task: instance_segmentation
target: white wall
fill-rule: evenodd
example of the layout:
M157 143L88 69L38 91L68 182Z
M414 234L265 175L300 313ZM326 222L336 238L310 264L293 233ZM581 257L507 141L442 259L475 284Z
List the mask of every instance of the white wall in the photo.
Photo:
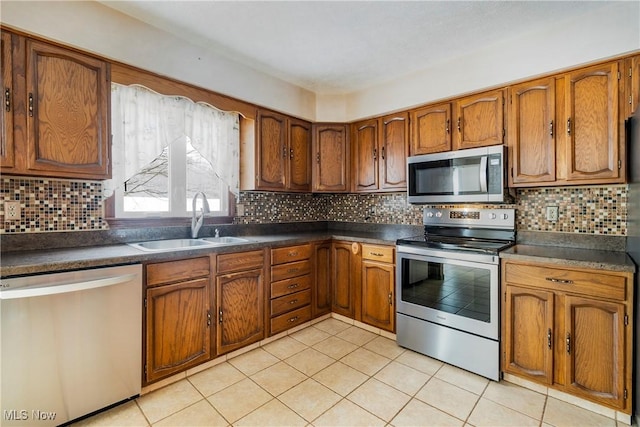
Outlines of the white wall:
M170 34L95 2L55 2L3 1L0 8L0 20L3 24L86 50L240 99L310 120L321 121L349 121L381 114L557 70L640 49L640 2L610 2L596 13L580 16L569 16L561 26L545 28L517 39L510 39L506 33L504 41L467 56L454 59L400 79L346 95L319 95L230 60L202 47L188 43Z

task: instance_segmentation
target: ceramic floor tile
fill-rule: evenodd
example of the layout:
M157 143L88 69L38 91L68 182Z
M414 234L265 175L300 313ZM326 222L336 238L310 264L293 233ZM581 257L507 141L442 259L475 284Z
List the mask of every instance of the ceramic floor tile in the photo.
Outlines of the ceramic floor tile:
M591 426L596 427L615 426L616 422L609 418L565 402L549 397L544 412L543 422L555 426L577 426L586 427Z
M360 328L354 326L350 326L349 328L335 335L339 338L343 339L359 346L363 345L379 336L379 335L373 333Z
M347 329L351 326L351 325L336 319L331 318L324 320L313 325L315 327L329 334L334 335Z
M74 427L110 427L114 426L129 427L140 427L149 425L147 420L135 401L130 401L94 416L73 424Z
M342 427L363 426L386 426L386 422L360 407L347 399L344 399L313 421L313 426L318 427ZM414 426L417 424L414 421Z
M286 359L285 362L308 376L312 376L321 370L335 362L335 360L320 352L309 347L308 349L294 355Z
M541 421L546 400L546 396L530 390L502 381L500 383L491 381L483 394L483 398L485 398L522 413Z
M256 349L229 360L228 362L243 373L248 376L252 375L261 370L273 365L279 361L279 359L261 348Z
M234 423L238 420L269 401L274 398L250 379L245 379L209 397L208 400L220 414L224 416L227 421Z
M450 383L479 395L483 393L489 382L489 380L483 377L453 366L445 364L435 375L435 377Z
M287 336L261 347L265 350L279 359L283 360L289 357L306 349L308 347L299 341Z
M340 362L336 362L314 375L312 378L321 383L342 396L346 396L366 381L370 377L353 368Z
M466 390L460 388L432 376L429 382L414 396L424 402L459 419L465 420L471 412L479 398L479 396Z
M308 421L312 421L341 400L341 396L331 390L323 385L312 379L308 379L300 384L279 396L278 399Z
M283 362L280 362L263 370L251 376L251 379L274 396L277 396L293 387L308 378L303 374L289 365Z
M400 412L398 415L391 420L390 424L397 427L413 427L422 424L441 427L459 427L463 426L464 422L429 405L417 399L412 399Z
M429 380L430 376L400 363L393 361L380 370L374 377L379 380L411 396L415 395L425 383Z
M229 386L246 378L244 374L227 362L225 362L191 376L187 379L206 397L207 397Z
M403 347L398 346L396 342L387 338L379 336L380 337L375 338L364 345L363 347L367 349L390 359L394 359L399 356L406 351Z
M306 426L308 422L298 415L282 403L276 399L275 399L257 409L233 424L235 426L257 426L261 427L266 426Z
M380 418L386 421L390 421L407 403L411 397L375 379L370 379L347 396L348 399Z
M358 346L352 343L336 337L332 336L314 345L313 348L337 360L343 357L358 348Z
M314 327L309 327L294 333L289 336L309 346L312 346L327 338L331 336L331 335L321 330Z
M428 375L433 375L444 366L443 362L437 360L413 351L407 350L395 359L395 361L406 365Z
M476 427L497 427L502 426L509 427L516 426L520 427L539 426L540 421L527 416L523 414L484 398L481 398L474 409L469 418L468 422Z
M388 364L391 360L363 348L358 348L358 349L347 355L340 360L342 362L370 376L374 375L378 371Z
M177 427L181 426L186 427L201 427L228 426L229 424L211 405L208 401L202 400L154 424L153 427Z
M137 402L146 417L152 424L168 416L185 408L204 398L192 384L185 379L148 394L140 397Z

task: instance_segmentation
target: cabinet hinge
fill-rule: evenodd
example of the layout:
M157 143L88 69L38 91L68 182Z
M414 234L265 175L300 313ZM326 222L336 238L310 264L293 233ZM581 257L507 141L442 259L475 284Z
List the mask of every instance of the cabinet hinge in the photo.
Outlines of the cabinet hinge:
M622 79L621 78L621 73L619 70L617 73L618 80Z
M144 373L146 376L147 372L147 364L145 364L144 367Z
M623 394L623 398L626 400L628 397L628 393L626 388L625 387Z
M145 298L144 301L144 308L147 308L147 298Z
M628 316L626 313L624 316L624 325L627 326L628 326Z
M632 67L630 66L628 70L628 77L632 77L633 73L632 75Z

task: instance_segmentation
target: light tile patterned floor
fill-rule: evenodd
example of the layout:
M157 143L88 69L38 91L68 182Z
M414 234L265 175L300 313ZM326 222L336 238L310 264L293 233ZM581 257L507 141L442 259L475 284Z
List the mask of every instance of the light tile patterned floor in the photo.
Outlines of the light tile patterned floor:
M332 318L330 318L143 396L135 400L80 422L82 426L396 426L615 426L617 421L505 381L497 383L400 347L392 340Z

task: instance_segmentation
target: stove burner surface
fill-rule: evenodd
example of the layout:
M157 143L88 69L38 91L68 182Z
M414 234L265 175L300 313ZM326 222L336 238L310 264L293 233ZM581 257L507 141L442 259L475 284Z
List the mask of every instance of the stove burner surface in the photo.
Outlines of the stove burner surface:
M459 251L468 251L491 254L496 254L500 251L512 246L514 243L510 241L499 240L460 238L447 237L441 236L421 235L397 240L397 244L401 244L417 246L426 248Z

